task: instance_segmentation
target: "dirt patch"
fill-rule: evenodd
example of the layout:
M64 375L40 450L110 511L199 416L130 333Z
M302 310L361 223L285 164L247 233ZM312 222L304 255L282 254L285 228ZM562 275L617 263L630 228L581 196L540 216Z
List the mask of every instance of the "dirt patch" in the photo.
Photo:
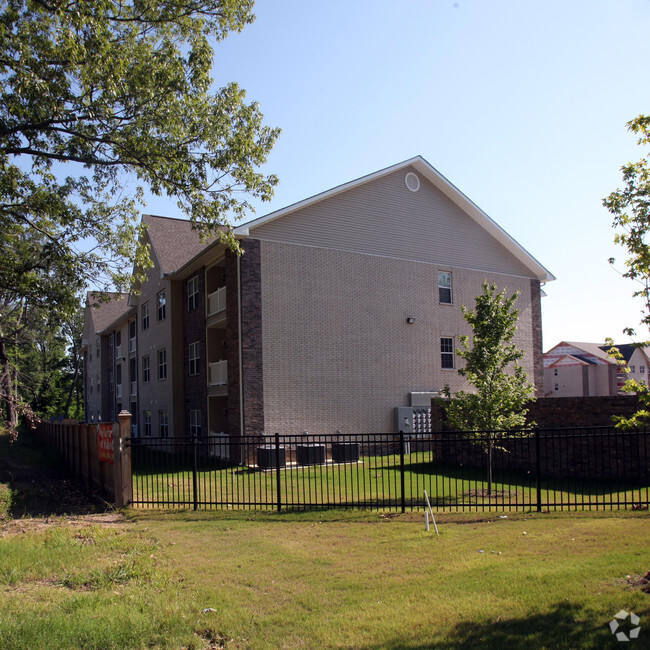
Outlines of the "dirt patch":
M29 465L7 456L0 457L0 482L8 484L12 492L12 499L8 514L13 519L29 517L44 518L66 515L71 516L79 516L111 512L111 507L95 490L87 488L71 478L63 468L35 466Z
M645 593L650 594L650 571L644 575L643 574L629 575L624 579L619 581L630 586L634 588L638 588Z
M52 526L64 526L72 528L84 528L90 526L115 527L122 527L127 523L127 519L119 513L111 513L84 515L67 515L47 517L34 517L15 519L10 519L0 522L0 538L25 534L46 529Z

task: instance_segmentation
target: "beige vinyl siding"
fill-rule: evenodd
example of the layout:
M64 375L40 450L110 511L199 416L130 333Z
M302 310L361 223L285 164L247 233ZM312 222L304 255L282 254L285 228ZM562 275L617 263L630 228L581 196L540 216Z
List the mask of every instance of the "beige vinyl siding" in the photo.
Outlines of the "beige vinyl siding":
M440 356L440 337L453 337L457 347L459 334L469 334L468 326L462 315L461 304L473 307L484 279L508 287L508 292L522 291L517 307L521 310L516 343L529 352L524 363L531 380L533 376L531 291L529 279L498 274L489 274L446 266L452 273L454 305L440 305L438 293L438 265L326 249L271 242L261 242L262 279L264 422L265 431L293 434L308 430L312 433L334 433L339 428L346 432L395 432L394 407L409 405L409 392L440 390L448 383L454 391L467 386L455 370L442 370ZM415 319L414 324L407 324L407 316Z
M454 203L420 174L420 189L416 193L408 190L404 181L408 168L393 173L296 211L275 220L251 227L250 236L261 240L292 243L392 257L405 260L415 260L450 266L530 277L535 275L528 268Z

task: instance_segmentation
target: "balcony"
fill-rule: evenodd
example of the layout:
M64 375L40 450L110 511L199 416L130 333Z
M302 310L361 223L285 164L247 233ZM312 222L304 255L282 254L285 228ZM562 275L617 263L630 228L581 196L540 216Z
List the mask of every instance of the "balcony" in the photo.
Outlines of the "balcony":
M223 360L209 364L209 386L220 386L227 385L228 381L227 376L227 360Z
M130 384L130 390L131 390L130 394L131 396L135 396L137 393L137 383L136 381L132 381Z
M208 295L208 316L213 316L225 311L226 307L226 287L221 287L216 291Z
M115 348L115 358L118 359L122 356L121 353L121 345L116 345Z
M116 387L116 397L118 398L122 398L122 384L117 384Z
M136 337L129 339L129 353L135 353L136 351Z

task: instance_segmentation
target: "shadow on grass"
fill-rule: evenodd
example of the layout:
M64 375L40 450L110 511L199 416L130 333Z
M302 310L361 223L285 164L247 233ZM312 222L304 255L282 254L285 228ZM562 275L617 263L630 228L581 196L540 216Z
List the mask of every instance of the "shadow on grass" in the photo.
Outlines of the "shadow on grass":
M495 621L485 623L467 622L459 623L445 635L444 641L436 640L434 631L431 641L422 644L418 643L412 644L405 640L394 639L373 647L392 648L444 648L450 650L473 648L504 650L529 650L533 648L613 648L621 646L608 628L609 620L590 620L588 613L583 612L581 607L562 602L555 605L551 611L544 613L534 613L521 618L507 618L507 613Z
M110 510L110 505L95 491L79 484L76 480L72 479L65 469L65 464L56 450L45 448L32 431L22 431L16 443L10 444L7 435L0 436L0 482L8 484L11 491L11 501L7 514L13 518L26 517L93 514Z

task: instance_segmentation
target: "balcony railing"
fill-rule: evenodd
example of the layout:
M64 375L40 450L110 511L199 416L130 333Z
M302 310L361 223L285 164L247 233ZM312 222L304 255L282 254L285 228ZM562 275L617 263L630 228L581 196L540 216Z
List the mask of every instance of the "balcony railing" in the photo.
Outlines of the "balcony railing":
M133 381L130 385L131 395L134 396L137 394L137 382Z
M136 337L129 339L129 352L132 353L136 352Z
M226 287L222 287L214 292L208 295L208 316L212 316L224 311L226 308Z
M209 386L218 386L227 385L228 381L227 376L227 360L220 360L222 361L214 362L209 364Z
M117 384L116 387L116 397L118 398L122 398L122 384Z
M115 345L115 358L118 359L122 356L121 353L121 345L117 345L116 347Z

